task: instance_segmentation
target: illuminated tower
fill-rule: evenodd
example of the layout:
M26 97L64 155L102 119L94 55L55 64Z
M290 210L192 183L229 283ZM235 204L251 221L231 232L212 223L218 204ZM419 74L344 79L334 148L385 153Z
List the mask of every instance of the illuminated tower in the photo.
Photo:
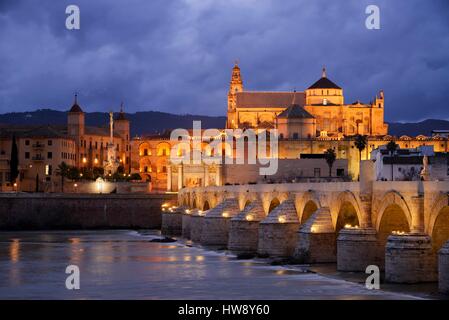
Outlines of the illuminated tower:
M119 146L118 155L125 169L130 170L130 156L131 152L130 147L130 121L126 117L123 108L123 101L120 107L120 111L114 122L114 132L121 137L122 141Z
M228 95L228 117L227 128L237 128L237 121L236 117L237 115L235 110L236 108L236 103L237 93L243 91L243 83L239 66L238 65L238 61L236 61L234 66L232 70L232 74L230 84Z

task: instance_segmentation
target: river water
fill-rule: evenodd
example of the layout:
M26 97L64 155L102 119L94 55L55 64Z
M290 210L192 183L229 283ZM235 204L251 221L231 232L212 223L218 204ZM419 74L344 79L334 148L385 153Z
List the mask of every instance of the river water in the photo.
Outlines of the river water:
M0 232L0 299L409 299L413 296L397 293L368 290L360 284L332 278L313 273L305 273L294 267L271 266L262 260L238 260L233 256L224 252L217 252L189 246L182 242L168 243L159 243L149 242L158 234L123 230L111 231L57 231L35 232ZM67 276L65 272L67 265L77 265L80 271L80 290L67 290L65 284Z

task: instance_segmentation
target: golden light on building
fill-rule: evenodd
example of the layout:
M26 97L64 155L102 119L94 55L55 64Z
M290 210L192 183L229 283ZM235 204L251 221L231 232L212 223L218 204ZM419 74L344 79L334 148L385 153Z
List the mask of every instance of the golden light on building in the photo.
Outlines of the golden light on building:
M247 215L246 216L246 220L250 222L254 220L254 216L250 214L249 214Z
M357 229L360 227L357 225L345 224L344 228L347 229Z
M87 163L87 158L85 157L83 157L82 161L83 163Z
M223 212L222 215L222 217L227 218L229 217L229 213L227 212Z
M96 157L94 160L95 165L96 164L98 164L98 159Z
M278 218L279 223L285 223L287 218L285 215L280 215Z

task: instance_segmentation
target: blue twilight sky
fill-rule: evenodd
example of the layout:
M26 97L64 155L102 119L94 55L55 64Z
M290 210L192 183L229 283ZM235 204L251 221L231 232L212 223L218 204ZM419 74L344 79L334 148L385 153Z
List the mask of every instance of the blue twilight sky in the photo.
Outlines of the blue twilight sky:
M346 102L351 103L358 99L367 102L381 89L385 89L387 121L416 120L427 118L449 119L449 1L441 0L235 0L0 0L0 113L48 108L67 110L71 105L74 91L78 91L81 106L87 111L105 111L118 106L123 99L128 112L151 110L179 113L225 115L227 91L234 59L239 59L246 90L303 90L319 78L323 64L327 67L329 78L345 89ZM81 30L70 31L65 28L65 7L70 4L77 4L81 11ZM370 3L380 6L381 30L365 29L365 9Z

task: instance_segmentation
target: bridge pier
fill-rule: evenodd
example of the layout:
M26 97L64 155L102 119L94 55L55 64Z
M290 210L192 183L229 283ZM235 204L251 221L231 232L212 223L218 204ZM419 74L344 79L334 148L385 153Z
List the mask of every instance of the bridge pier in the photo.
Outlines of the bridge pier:
M289 257L293 256L297 241L297 231L300 224L297 215L294 203L292 200L286 200L273 210L264 220L260 222L259 228L258 251L257 249L259 255L266 255L274 257Z
M260 220L261 222L265 216L262 205L261 200L256 200L245 207L238 215L231 219L230 232L229 231L228 249L232 252L238 254L253 254L257 252Z
M298 232L298 239L294 257L304 263L325 263L336 262L336 235L333 228L329 208L320 208L310 217L306 223L302 225Z
M228 243L230 224L230 220L240 212L237 199L233 198L225 199L225 200L215 207L207 212L206 216L203 219L202 233L201 240L201 244L207 246L222 246L226 247Z
M161 230L161 234L167 236L182 236L182 219L183 213L185 209L184 207L177 207L175 208L163 208L162 217Z
M430 282L437 281L437 273L436 256L433 251L430 237L424 234L409 234L405 235L392 235L388 237L386 246L385 257L385 278L387 282L398 283L409 283Z
M384 252L380 250L375 229L371 228L345 228L340 231L337 240L337 270L342 271L365 271L368 265L376 265L380 267L383 266L383 258Z
M445 245L440 249L439 254L439 263L438 267L439 277L438 282L439 280L439 290L440 292L445 294L449 294L449 241L445 243Z
M182 237L186 239L190 239L191 228L190 230L190 228L191 216L194 211L199 211L196 209L192 209L194 210L188 209L186 209L184 213L182 215Z
M190 238L192 242L199 243L201 242L201 238L203 229L203 224L205 212L199 211L199 210L193 212L190 217Z

